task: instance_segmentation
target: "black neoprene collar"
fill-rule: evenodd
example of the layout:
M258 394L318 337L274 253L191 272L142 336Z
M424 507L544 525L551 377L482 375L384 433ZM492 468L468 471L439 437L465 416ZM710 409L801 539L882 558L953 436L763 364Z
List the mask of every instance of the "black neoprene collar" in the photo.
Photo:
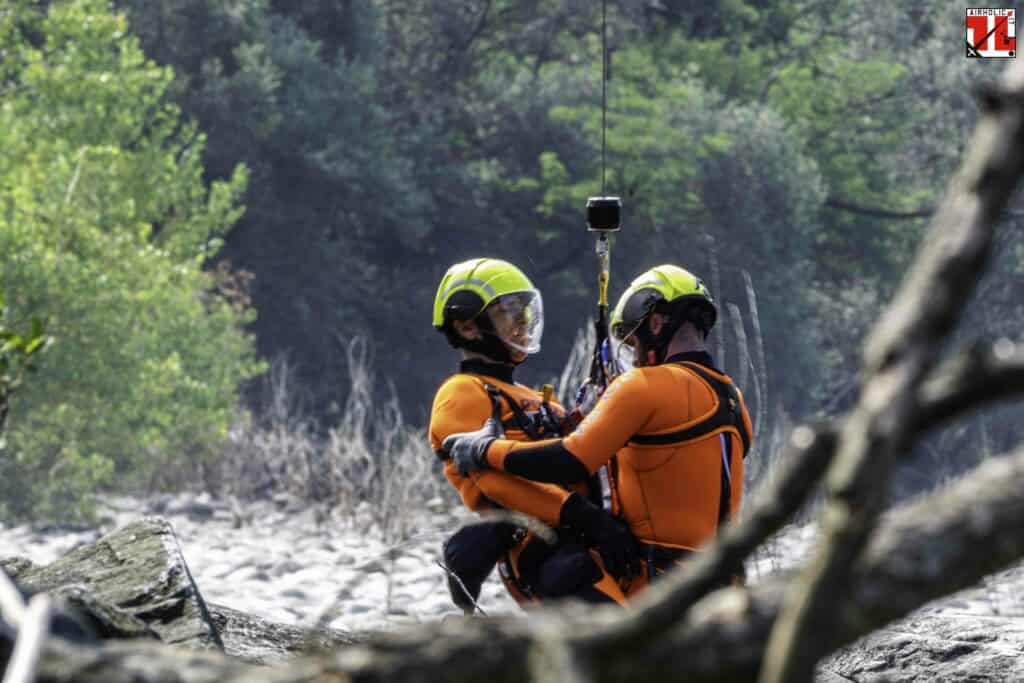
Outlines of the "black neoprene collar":
M686 362L693 362L704 366L717 372L722 373L715 366L712 356L706 351L690 351L688 352L682 352L674 354L666 359L663 364Z
M487 376L497 379L510 384L514 384L513 374L516 366L505 364L493 363L477 358L470 359L465 359L460 362L459 371L463 373Z

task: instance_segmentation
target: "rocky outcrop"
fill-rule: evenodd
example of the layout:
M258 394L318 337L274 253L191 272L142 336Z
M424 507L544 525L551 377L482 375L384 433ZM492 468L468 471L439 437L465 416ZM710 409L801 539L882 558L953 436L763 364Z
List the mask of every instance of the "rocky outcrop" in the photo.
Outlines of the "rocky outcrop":
M226 654L252 663L267 664L289 659L302 652L313 650L328 650L343 645L352 644L362 640L359 636L332 629L307 629L263 619L228 607L210 603L209 608L212 620L221 637Z
M79 644L95 640L155 639L200 650L222 650L230 656L252 663L266 664L292 657L300 652L313 649L324 650L357 641L357 636L333 629L305 629L252 616L226 606L206 604L191 575L171 526L160 517L142 519L77 549L49 565L37 566L24 558L0 558L0 568L18 583L26 596L43 591L55 598L54 633ZM125 647L129 653L143 648L142 644ZM111 644L112 651L123 651Z
M987 614L971 611L969 606L983 604L985 588L962 593L866 637L832 655L820 668L819 681L856 681L860 683L906 683L922 681L976 682L983 681L1024 681L1024 616L1014 608L1000 615L998 608ZM1010 571L1002 576L1012 580Z
M137 620L142 627L150 629L164 642L185 645L198 649L223 649L223 644L200 593L190 574L171 526L162 518L147 518L128 525L45 566L24 568L13 576L21 587L31 592L54 592L64 595L94 615L98 613L110 618L139 635L139 629L128 625L127 616Z
M0 558L0 569L13 578L15 578L20 574L35 566L29 559L16 556L12 557Z

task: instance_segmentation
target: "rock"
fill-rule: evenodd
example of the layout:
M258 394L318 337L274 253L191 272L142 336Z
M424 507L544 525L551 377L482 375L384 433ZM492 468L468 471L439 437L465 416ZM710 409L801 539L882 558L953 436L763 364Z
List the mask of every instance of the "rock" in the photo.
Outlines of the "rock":
M30 567L18 573L18 584L31 592L50 592L71 591L72 599L92 608L101 632L142 634L139 625L124 618L126 614L154 631L163 641L198 648L221 648L222 644L201 595L190 574L171 526L162 518L145 518L105 536L94 543L79 548L45 567ZM99 605L110 606L111 610L100 609Z
M102 638L133 638L138 637L159 638L156 634L142 622L123 610L98 602L78 586L65 586L49 593L52 599L50 632L75 643L93 643ZM7 576L13 578L26 569L35 566L30 562L12 562L2 560L0 566L10 570ZM25 603L31 598L33 592L16 583L15 585ZM9 558L19 560L24 558Z
M7 575L13 579L17 579L18 575L35 566L31 560L18 556L13 557L0 558L0 570L3 570Z
M331 649L338 646L356 643L364 639L359 635L329 628L308 629L284 624L253 616L228 607L211 603L209 607L213 622L221 636L226 654L254 663L267 664L290 658L304 651Z
M375 557L354 567L355 571L361 572L366 574L379 573L383 573L385 570L384 560L380 557Z
M147 513L158 515L164 514L172 500L172 497L166 494L156 494L149 497L146 501L145 507Z
M184 516L193 521L200 522L208 521L213 518L216 511L215 507L207 503L196 500L188 500L167 506L163 514L170 516L175 515Z
M269 682L275 680L263 674L269 670L226 657L221 653L209 650L200 652L143 641L107 641L99 645L77 646L50 638L39 665L37 683L243 683ZM281 676L280 681L290 680L295 683L295 678Z
M148 518L129 525L71 553L48 566L37 566L21 557L0 560L0 566L16 577L23 593L48 592L54 600L52 631L58 656L49 658L49 662L64 662L48 674L56 680L76 680L92 657L103 661L125 657L125 671L145 671L143 680L164 680L154 664L146 664L144 651L167 665L176 655L114 644L117 640L158 640L205 650L223 649L228 655L259 665L278 662L308 650L325 650L363 640L361 636L329 628L302 628L252 616L222 605L207 606L191 577L170 524L159 518ZM235 670L218 660L207 660L194 653L182 658L181 678L168 680L205 680L205 667L212 664L219 670ZM13 634L0 632L0 670L8 655Z
M277 577L298 572L306 568L304 565L290 558L284 560L273 565L271 572L273 576Z
M1024 620L1011 617L968 615L956 616L943 611L930 614L916 615L866 637L830 657L821 667L822 673L839 676L839 680L854 680L860 683L900 683L912 681L997 681L1024 680ZM833 680L819 675L818 682Z
M127 639L136 638L159 639L159 635L144 621L127 610L97 600L94 596L81 586L64 586L50 593L56 600L57 609L68 618L78 617L84 624L93 639ZM75 638L70 628L60 628L60 619L55 619L53 631L72 640L85 640L83 637Z

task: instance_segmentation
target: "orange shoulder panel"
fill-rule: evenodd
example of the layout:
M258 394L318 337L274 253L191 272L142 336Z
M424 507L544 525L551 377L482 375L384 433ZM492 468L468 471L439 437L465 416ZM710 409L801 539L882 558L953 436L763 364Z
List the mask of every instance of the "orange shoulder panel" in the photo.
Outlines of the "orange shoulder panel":
M582 462L590 473L594 473L625 445L631 436L646 429L663 397L652 383L651 368L637 368L621 375L612 382L588 415L565 440L564 446Z
M465 374L456 374L446 380L439 389L434 399L429 429L429 436L431 447L436 450L440 447L444 439L451 434L478 430L492 414L492 406L490 398L482 383L478 378Z

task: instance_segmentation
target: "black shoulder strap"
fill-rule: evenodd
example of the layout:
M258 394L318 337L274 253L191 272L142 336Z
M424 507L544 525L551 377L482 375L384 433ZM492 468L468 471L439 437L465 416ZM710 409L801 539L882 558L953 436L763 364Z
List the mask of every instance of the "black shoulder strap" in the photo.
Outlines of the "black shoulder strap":
M538 440L540 437L533 423L525 413L514 398L500 388L485 381L484 386L490 396L492 403L492 417L501 424L502 411L500 402L502 398L507 402L514 416L514 423L502 423L505 428L517 428L526 433L530 440Z
M750 437L742 416L740 399L737 389L732 383L723 381L708 372L699 364L688 362L677 363L694 372L709 384L718 397L718 410L704 420L684 429L669 433L653 435L633 435L629 442L641 445L665 445L693 440L726 426L732 426L736 428L743 444L743 458L747 455L750 445Z

